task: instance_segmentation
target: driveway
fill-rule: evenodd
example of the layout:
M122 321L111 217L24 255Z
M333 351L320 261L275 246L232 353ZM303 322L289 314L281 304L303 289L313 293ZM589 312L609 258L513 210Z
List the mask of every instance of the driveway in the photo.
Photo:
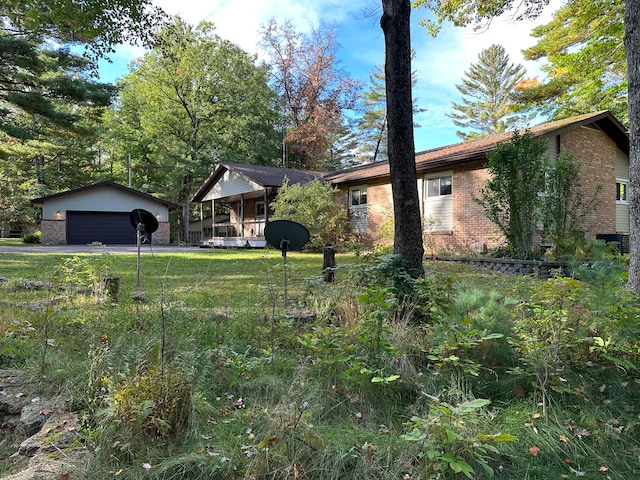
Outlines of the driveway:
M89 253L100 253L107 252L111 254L137 254L137 245L35 245L13 246L0 246L0 253L9 253L66 254ZM192 252L201 250L200 247L187 245L172 245L168 246L164 245L160 246L156 245L143 244L140 248L141 254L154 253L167 253Z

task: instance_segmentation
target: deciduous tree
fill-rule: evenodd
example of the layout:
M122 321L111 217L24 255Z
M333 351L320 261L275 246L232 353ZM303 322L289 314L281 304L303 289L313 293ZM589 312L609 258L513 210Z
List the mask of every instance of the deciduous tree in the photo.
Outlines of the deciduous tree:
M274 220L291 220L302 223L309 231L310 237L308 248L320 251L327 243L337 245L344 241L349 235L349 220L345 210L335 199L337 188L319 180L314 180L306 184L283 185L275 201L271 203Z
M483 208L487 217L498 226L506 239L512 257L518 259L531 259L534 247L533 243L538 217L538 210L541 204L540 192L544 191L545 168L547 147L544 141L536 138L529 132L521 135L516 131L509 141L500 143L488 156L488 167L491 177L481 189L476 200Z
M153 190L181 205L181 239L187 240L190 217L190 200L197 186L206 178L216 163L222 161L241 161L245 163L271 164L278 159L279 137L274 127L278 122L275 93L267 86L268 74L266 67L257 65L256 58L249 55L234 44L215 35L213 25L204 22L194 27L177 18L159 32L155 47L134 65L132 71L122 82L122 92L114 118L129 124L126 131L131 135L129 139L145 141L147 146L137 149L145 156L133 159L138 168L148 168L144 176L155 186Z
M284 121L286 149L283 159L286 167L309 169L320 168L328 157L332 136L343 128L345 121L344 112L355 107L358 92L361 86L360 82L352 79L340 66L335 54L339 47L335 27L314 28L308 36L296 31L290 21L279 25L273 18L262 28L263 44L270 56L272 66L273 84L281 99Z

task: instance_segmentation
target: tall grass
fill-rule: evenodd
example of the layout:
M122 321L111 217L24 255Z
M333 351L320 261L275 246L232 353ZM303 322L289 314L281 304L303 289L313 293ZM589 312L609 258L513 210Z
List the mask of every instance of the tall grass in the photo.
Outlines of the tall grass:
M531 279L519 279L459 266L428 262L424 281L406 279L389 258L381 262L340 254L335 284L320 282L322 256L292 252L289 256L289 306L284 308L282 256L276 251L197 250L191 253L143 255L141 287L137 287L135 255L80 256L76 264L107 262L109 275L121 278L117 303L107 296L96 297L87 277L55 275L64 259L58 255L0 254L0 368L18 368L40 377L48 395L64 391L84 418L84 441L94 453L88 464L77 467L99 478L146 479L348 479L489 478L526 479L568 478L632 478L640 471L637 397L640 391L637 342L616 336L616 323L632 332L637 300L612 293L610 303L599 297L598 308L610 315L604 320L590 310L587 293L561 306L571 311L569 327L579 318L580 336L566 329L553 329L567 345L564 351L537 343L551 323L562 318L548 301L560 286ZM563 356L542 386L532 346ZM545 412L540 404L544 387Z

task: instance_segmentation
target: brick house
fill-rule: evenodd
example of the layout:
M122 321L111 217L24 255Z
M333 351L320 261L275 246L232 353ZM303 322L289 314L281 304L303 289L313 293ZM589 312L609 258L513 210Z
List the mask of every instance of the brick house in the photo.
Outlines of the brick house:
M488 220L474 198L490 176L486 166L487 156L498 143L509 139L512 133L504 133L416 153L416 166L421 214L425 222L425 250L459 252L475 248L493 247L503 242L495 225ZM530 133L547 141L549 156L556 156L562 149L571 153L581 166L580 183L585 192L596 194L599 185L598 208L584 223L587 240L595 239L597 234L629 234L629 220L628 183L629 179L629 138L624 126L609 112L602 111L542 124L529 128ZM339 200L349 209L353 229L365 244L392 242L392 204L388 162L378 162L326 174L323 178L340 188Z
M194 231L199 230L205 244L213 246L264 246L263 227L269 219L269 206L286 178L291 183L304 183L316 178L332 183L339 190L335 200L348 209L353 231L364 245L391 243L393 238L393 206L388 162L378 162L328 173L309 172L291 169L227 163L219 164L192 199L202 205L211 203L209 210L217 212L214 226L210 214L200 213L203 220L193 223ZM416 168L421 214L424 220L426 250L460 252L475 248L491 247L502 243L497 226L488 220L474 198L488 179L487 156L499 143L510 139L512 133L504 133L416 153ZM602 111L542 124L529 128L530 133L547 141L549 156L553 157L563 150L570 152L581 166L580 184L585 192L595 194L599 187L597 211L586 220L584 227L587 239L592 240L599 234L629 234L628 184L629 180L629 138L624 126L609 112ZM301 219L301 223L314 221L312 219Z

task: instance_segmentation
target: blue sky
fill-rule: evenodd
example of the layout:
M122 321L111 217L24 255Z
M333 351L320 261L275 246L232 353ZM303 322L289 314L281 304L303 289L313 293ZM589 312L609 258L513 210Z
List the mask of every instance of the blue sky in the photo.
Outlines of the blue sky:
M353 77L368 83L370 71L384 62L384 39L379 24L381 9L379 0L225 0L207 2L196 0L153 0L170 14L178 14L193 25L204 19L213 22L219 35L236 43L249 53L261 54L258 47L261 26L272 17L281 22L290 19L299 31L308 32L312 25L335 24L339 35L339 65ZM415 120L420 125L415 131L416 152L459 142L456 128L446 114L451 112L451 102L461 100L455 87L461 80L471 64L477 62L478 54L493 43L502 45L510 56L511 62L524 65L528 76L540 75L540 64L523 60L521 50L535 44L535 40L529 34L534 25L546 23L561 0L552 0L541 18L535 21L515 22L509 17L495 19L484 32L475 32L470 28L464 29L445 25L437 38L430 37L425 28L418 25L418 21L428 14L427 9L414 9L412 13L412 44L416 54L412 67L417 73L417 82L413 94L418 106L426 111L417 115ZM117 78L126 74L129 61L143 54L142 49L121 45L112 57L113 64L101 63L100 80L114 83Z

